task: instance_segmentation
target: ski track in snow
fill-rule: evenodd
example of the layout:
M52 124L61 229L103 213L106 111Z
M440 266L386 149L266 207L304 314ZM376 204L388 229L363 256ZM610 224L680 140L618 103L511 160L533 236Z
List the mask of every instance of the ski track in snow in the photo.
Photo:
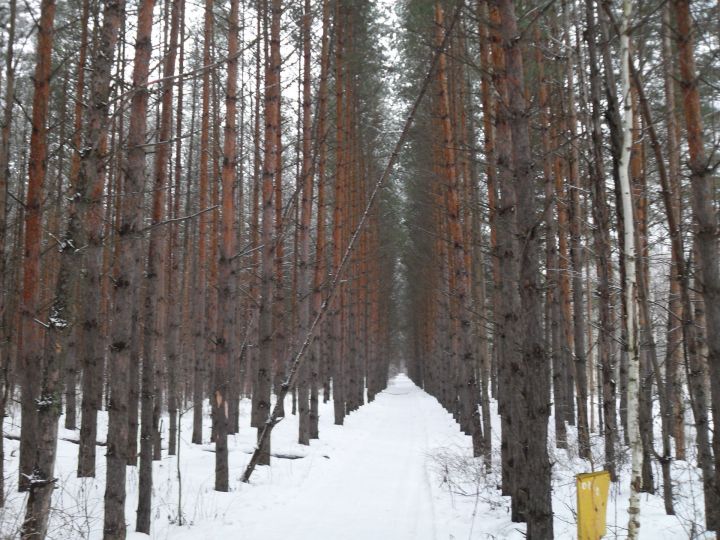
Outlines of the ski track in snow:
M426 425L439 416L447 416L435 400L420 390L406 376L397 376L386 391L377 396L376 400L348 416L342 429L342 434L325 463L316 461L293 498L267 509L267 516L255 516L258 526L244 530L248 538L265 538L269 540L292 538L340 538L348 540L382 539L435 540L433 501L427 475L428 442Z

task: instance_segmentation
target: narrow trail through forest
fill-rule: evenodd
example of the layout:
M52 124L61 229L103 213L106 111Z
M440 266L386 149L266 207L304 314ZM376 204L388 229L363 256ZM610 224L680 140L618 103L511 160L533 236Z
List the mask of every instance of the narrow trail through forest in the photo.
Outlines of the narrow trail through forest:
M496 488L499 482L499 449L494 452L492 471L488 472L472 457L471 440L436 399L415 385L405 374L399 374L369 403L348 415L343 426L333 425L333 402L320 403L320 439L306 446L297 443L298 416L290 414L276 427L272 467L260 466L249 485L240 480L257 438L254 428L249 427L250 401L244 398L240 403L241 431L229 438L231 487L227 494L213 490L214 445L210 441L198 446L190 441L192 416L181 417L180 457L171 455L153 463L155 505L150 540L408 540L491 539L520 540L525 538L525 525L510 522L509 501ZM104 459L99 451L97 457L98 479L83 479L76 476L77 444L68 441L74 432L62 429L58 452L58 487L54 494L48 539L85 538L89 540L102 539L102 506L97 495L104 491ZM692 463L675 462L673 473L678 479L678 516L665 516L661 495L643 498L643 516L647 524L639 539L668 540L687 537L692 523L701 520L692 490L696 490L701 478ZM555 538L574 538L576 528L575 473L588 471L587 464L573 452L551 451L554 463L553 488ZM628 494L626 485L613 485L608 508L608 538L625 537ZM4 514L0 510L0 530L16 530L24 497L11 487ZM138 492L138 469L129 468L125 514L128 524L135 517ZM17 466L18 440L6 440L10 468ZM19 433L17 412L5 418L6 433ZM178 469L182 474L182 524L178 523ZM99 412L99 440L106 440L107 413ZM494 432L500 432L495 401L491 407ZM127 540L149 540L147 535L129 530ZM285 409L290 412L293 400L288 396Z
M407 376L401 374L391 380L387 389L372 402L347 417L342 433L328 459L313 467L292 499L266 508L267 515L256 520L265 524L264 538L341 538L349 540L374 538L413 539L436 539L434 504L429 472L429 457L437 443L457 437L457 428L453 429L448 413L433 398L413 384Z
M606 471L612 480L607 501L607 538L637 540L720 539L720 199L716 171L720 169L720 0L623 1L415 0L134 0L0 0L0 539L45 540L549 540L602 535L582 529L602 517L595 489L592 512L584 510L582 473Z

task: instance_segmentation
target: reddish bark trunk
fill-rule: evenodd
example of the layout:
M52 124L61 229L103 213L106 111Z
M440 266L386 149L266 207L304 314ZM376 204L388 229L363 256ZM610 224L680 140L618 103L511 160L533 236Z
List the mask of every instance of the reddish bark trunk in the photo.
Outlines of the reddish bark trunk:
M42 194L47 165L47 121L49 105L51 69L51 54L53 43L53 29L56 6L54 0L43 0L41 6L33 85L30 150L28 168L28 177L24 219L25 226L20 336L17 355L23 373L21 406L22 410L19 491L26 491L32 487L33 470L35 466L35 445L39 435L38 429L36 400L40 392L38 373L42 373L44 363L42 351L43 335L41 321L44 317L39 304L40 294L40 251L42 240ZM34 525L30 525L30 531L35 531Z
M228 491L228 452L227 443L228 421L228 383L230 359L236 354L237 345L235 323L236 280L234 259L235 245L234 219L236 214L234 189L237 161L236 147L237 135L237 119L238 35L239 31L238 24L239 0L231 0L228 34L228 56L226 102L226 120L224 138L222 180L222 242L220 246L218 293L218 307L219 311L214 375L213 416L215 439L215 491Z
M41 2L36 54L36 63L33 80L32 124L28 172L27 195L25 206L25 247L23 263L23 276L21 314L21 338L18 349L18 358L23 371L20 464L19 488L30 492L21 533L22 540L45 536L49 514L50 497L54 488L54 470L57 424L61 406L59 378L60 367L57 362L47 362L43 360L41 321L44 317L38 304L40 291L40 250L42 239L42 217L41 198L47 163L47 126L54 31L55 5L54 0L45 0Z

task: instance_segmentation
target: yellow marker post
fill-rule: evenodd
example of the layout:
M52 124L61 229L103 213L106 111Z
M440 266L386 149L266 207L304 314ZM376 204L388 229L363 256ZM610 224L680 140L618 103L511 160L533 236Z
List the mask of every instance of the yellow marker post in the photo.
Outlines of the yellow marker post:
M607 502L610 480L610 474L606 471L599 472L580 474L576 476L578 519L577 517L578 531L578 540L598 540L606 534L606 514Z

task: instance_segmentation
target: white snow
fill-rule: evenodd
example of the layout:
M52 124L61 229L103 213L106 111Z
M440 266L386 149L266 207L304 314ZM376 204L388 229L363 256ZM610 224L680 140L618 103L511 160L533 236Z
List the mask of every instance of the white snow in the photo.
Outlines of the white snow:
M320 439L305 447L297 444L297 416L290 416L278 425L273 434L273 453L298 459L273 458L271 467L258 467L248 486L239 480L253 448L257 431L249 426L250 401L241 401L241 433L230 437L230 493L214 492L214 457L212 444L194 445L190 444L191 411L181 418L180 470L182 474L182 509L185 525L178 526L178 502L177 457L166 457L154 464L154 481L152 538L180 540L300 540L320 538L329 540L524 539L525 525L510 522L509 499L499 494L499 465L498 417L493 418L495 433L493 467L489 473L471 454L471 441L436 400L415 386L405 375L397 375L375 400L347 417L344 426L333 426L332 402L320 405ZM98 538L102 537L102 505L105 471L104 447L98 447L96 479L76 479L77 445L61 440L58 447L57 488L54 497L49 537L55 539ZM661 496L642 496L640 538L656 540L702 537L702 492L697 469L683 462L674 464L678 516L665 516ZM591 469L571 451L557 451L551 446L556 539L573 538L576 530L574 475ZM25 495L16 493L18 441L6 440L6 509L0 509L0 538L10 537L21 523ZM607 538L625 538L627 494L626 473L621 483L610 488ZM127 531L134 530L138 478L136 468L128 467ZM19 416L14 409L5 421L6 432L19 433ZM98 440L105 440L107 415L101 411ZM601 438L595 433L593 440L596 463L601 461ZM75 440L79 434L60 429L60 436ZM210 419L205 420L205 440L209 439ZM132 540L147 538L145 534L129 533Z

